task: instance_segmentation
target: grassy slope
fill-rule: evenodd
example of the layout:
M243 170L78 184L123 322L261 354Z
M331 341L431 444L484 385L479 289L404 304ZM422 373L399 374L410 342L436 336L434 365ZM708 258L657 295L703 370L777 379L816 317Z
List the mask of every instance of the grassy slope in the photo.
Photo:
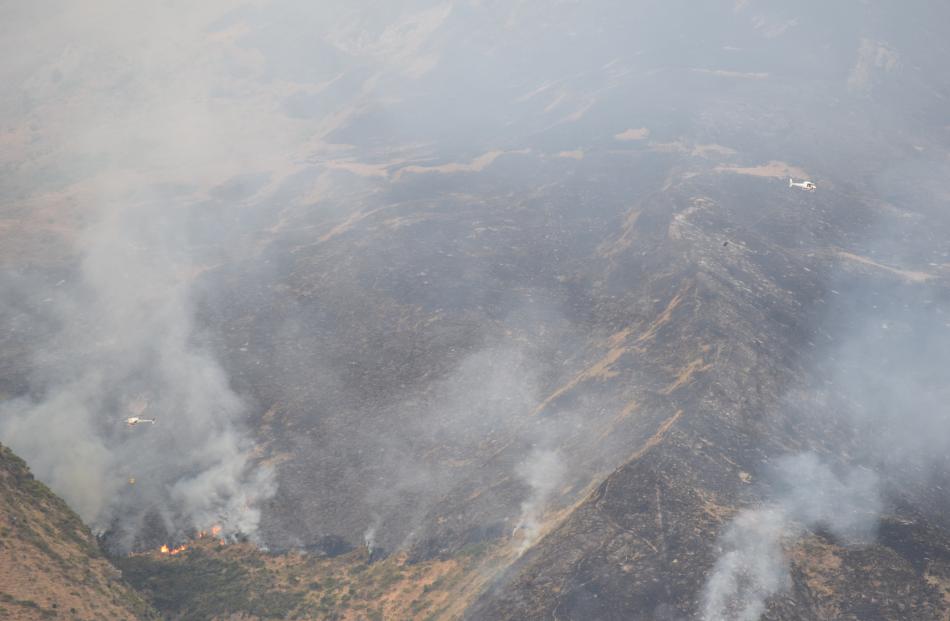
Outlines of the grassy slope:
M331 619L340 621L418 619L456 619L461 617L465 604L475 596L500 561L504 551L486 546L471 546L452 559L410 563L399 554L370 564L365 548L333 558L294 553L275 555L260 551L250 544L231 544L223 546L207 539L192 543L187 551L171 556L154 553L137 554L117 561L130 582L142 591L167 618L179 621L194 621L212 619Z
M74 512L42 483L34 479L25 463L6 447L0 445L0 618L13 620L58 619L93 620L154 619L158 615L121 577L121 573L103 556L93 536Z

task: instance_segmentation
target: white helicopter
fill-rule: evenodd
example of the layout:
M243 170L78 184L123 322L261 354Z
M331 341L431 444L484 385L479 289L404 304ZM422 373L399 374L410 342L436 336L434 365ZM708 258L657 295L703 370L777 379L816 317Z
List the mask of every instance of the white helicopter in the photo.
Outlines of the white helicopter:
M792 178L789 178L789 188L797 187L802 189L806 191L815 191L817 186L813 182L806 180L799 182L794 182Z
M125 419L126 426L132 427L139 424L146 423L153 424L157 421L154 419L143 418L137 416L133 416Z

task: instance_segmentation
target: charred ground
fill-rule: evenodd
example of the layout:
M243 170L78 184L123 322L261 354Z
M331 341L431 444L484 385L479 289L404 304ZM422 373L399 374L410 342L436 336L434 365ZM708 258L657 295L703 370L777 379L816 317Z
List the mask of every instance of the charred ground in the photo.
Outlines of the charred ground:
M312 77L324 65L280 68L310 86L277 105L309 136L306 150L248 159L225 180L183 179L120 195L164 214L164 200L184 214L180 253L197 324L189 338L218 361L243 401L254 463L274 468L277 492L264 502L256 540L268 555L245 543L216 546L203 541L172 559L153 549L183 543L188 531L146 524L123 565L129 577L170 619L247 614L261 618L700 619L703 588L721 552L718 538L742 509L768 505L774 492L768 469L782 455L816 454L833 469L864 468L881 473L884 501L876 542L857 546L812 523L782 545L791 565L788 587L768 600L766 619L947 619L947 464L921 436L939 437L946 426L914 412L937 411L947 384L937 364L930 374L913 360L940 361L948 306L947 131L943 102L950 95L943 7L809 3L730 2L598 3L596 8L526 2L510 12L489 2L424 12L413 24L439 23L406 63L431 69L411 76L326 44L310 56L342 72ZM56 317L45 309L48 292L82 279L82 246L68 244L86 220L68 196L89 200L84 185L60 179L34 197L23 175L9 173L17 183L4 195L5 286L0 387L8 397L43 396L36 342L58 351ZM285 60L254 29L259 9L245 7L224 19L229 35L270 63ZM788 176L808 176L819 185L815 194L788 188ZM873 382L850 371L872 360Z

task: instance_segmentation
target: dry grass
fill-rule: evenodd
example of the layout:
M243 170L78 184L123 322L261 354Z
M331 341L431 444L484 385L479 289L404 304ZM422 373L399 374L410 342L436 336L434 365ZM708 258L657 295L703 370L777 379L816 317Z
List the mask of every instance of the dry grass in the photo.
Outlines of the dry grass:
M774 160L762 165L749 167L729 166L717 166L714 170L718 172L739 174L759 177L774 178L786 178L790 177L805 178L809 178L807 172L800 168L781 161Z
M496 573L515 557L505 546L474 545L464 549L453 558L412 563L401 553L370 564L367 549L362 548L332 559L303 553L267 554L248 544L220 545L207 538L191 543L187 551L172 557L153 552L134 555L121 561L129 577L169 619L181 620L250 618L259 619L335 619L339 621L417 619L446 620L458 619L467 605Z
M0 618L13 621L51 618L128 620L153 618L148 606L120 577L119 572L103 557L93 536L74 513L44 485L32 478L25 465L6 448L0 445Z
M923 283L935 277L933 274L919 271L905 270L885 265L866 257L843 251L838 251L837 255L842 258L855 263L881 270L907 281L917 283Z

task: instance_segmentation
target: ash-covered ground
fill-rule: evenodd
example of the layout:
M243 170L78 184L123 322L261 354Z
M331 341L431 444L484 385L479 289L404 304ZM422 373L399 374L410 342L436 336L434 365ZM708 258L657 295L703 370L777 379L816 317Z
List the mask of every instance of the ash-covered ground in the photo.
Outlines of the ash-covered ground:
M275 552L300 549L332 556L358 546L419 561L450 558L474 543L508 547L512 555L466 614L484 619L933 619L950 609L946 477L950 253L947 35L949 11L937 3L687 2L504 3L459 1L442 3L209 3L202 9L171 6L140 11L106 1L47 20L30 8L9 9L3 77L22 88L2 97L2 326L0 435L118 551L176 543L214 525ZM155 416L155 426L126 427L123 418ZM789 178L814 180L815 193L788 187Z

